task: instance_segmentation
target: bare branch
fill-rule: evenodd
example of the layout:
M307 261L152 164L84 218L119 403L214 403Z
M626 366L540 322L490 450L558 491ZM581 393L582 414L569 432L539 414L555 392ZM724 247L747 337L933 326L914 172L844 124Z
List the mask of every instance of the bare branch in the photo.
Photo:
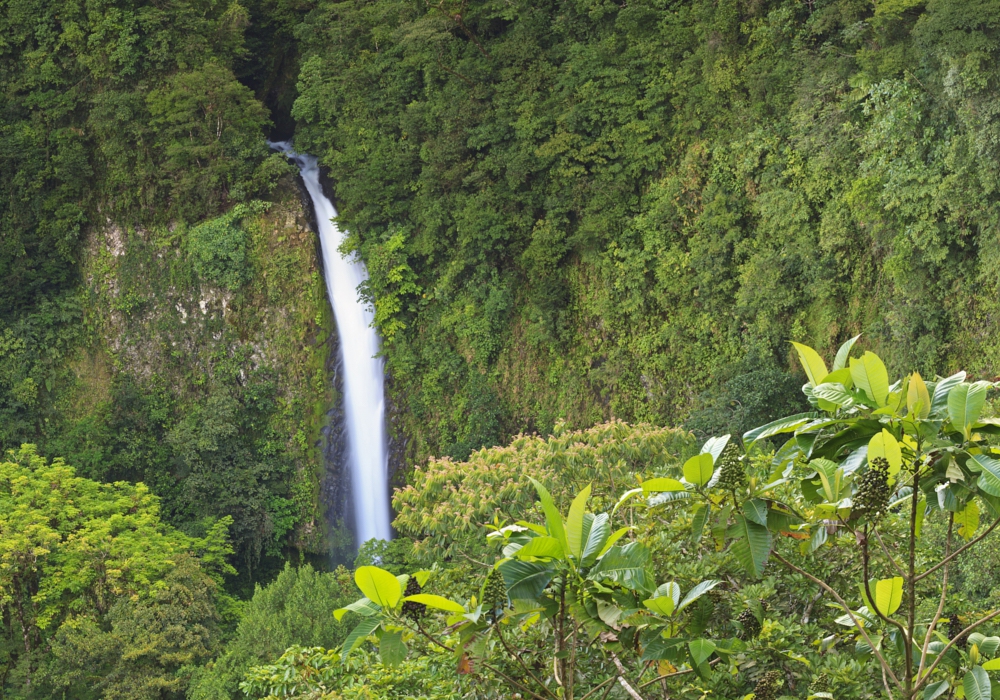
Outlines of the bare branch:
M934 630L943 613L946 598L949 568L946 564L944 568L941 589L941 593L938 608L928 627L922 647L920 661L918 666L917 677L919 678L925 666L927 654ZM954 513L950 512L945 548L945 555L947 556L951 547L951 542L954 520Z
M828 584L785 559L775 551L771 551L772 556L792 570L806 577L830 593L841 606L869 645L878 659L884 670L894 682L899 690L903 690L902 685L881 653L844 599Z
M507 652L536 683L548 694L554 698L558 697L550 691L547 687L527 666L520 657L520 655L514 652L507 643L503 636L499 624L496 624L495 627L498 639L500 640L501 644Z
M947 556L940 562L924 572L916 576L916 581L919 581L937 570L989 535L1000 523L1000 517L998 517L989 527L986 531L961 547L951 554Z
M913 689L913 693L920 689L929 679L939 663L945 656L948 650L952 648L956 643L977 627L999 616L1000 616L1000 609L999 609L973 623L963 630L945 645L943 649L938 653L938 657L928 669L922 679L919 679Z

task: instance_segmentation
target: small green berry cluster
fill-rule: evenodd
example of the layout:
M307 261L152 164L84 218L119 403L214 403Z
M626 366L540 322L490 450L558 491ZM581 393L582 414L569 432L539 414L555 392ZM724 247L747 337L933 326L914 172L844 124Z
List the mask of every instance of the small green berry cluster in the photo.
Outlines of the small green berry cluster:
M426 614L426 605L412 601L404 601L402 608L403 615L416 622ZM421 586L415 577L411 576L408 581L403 595L408 596L416 595L422 592Z
M716 486L729 491L739 491L744 489L749 485L743 463L740 458L740 449L731 441L723 450L718 459L719 467L719 477Z
M885 514L891 494L888 482L889 463L884 457L876 457L871 462L868 469L859 480L853 502L854 513L860 517L867 517L871 520L876 520Z
M483 603L482 603L487 619L493 623L496 623L502 615L503 610L507 607L508 599L505 584L502 575L498 569L493 569L488 576L484 584L482 596Z
M778 691L782 688L783 684L780 672L776 670L770 670L765 673L757 680L754 691L755 700L774 700L778 695Z
M746 609L738 615L737 620L743 630L738 635L741 640L748 641L754 639L761 633L762 626L756 615L750 609Z

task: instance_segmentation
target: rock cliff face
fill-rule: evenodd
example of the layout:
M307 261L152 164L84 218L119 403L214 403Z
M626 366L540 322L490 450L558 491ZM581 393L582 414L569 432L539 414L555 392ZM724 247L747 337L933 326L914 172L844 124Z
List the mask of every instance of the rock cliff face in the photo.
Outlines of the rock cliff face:
M234 544L246 572L271 564L288 546L321 558L345 558L350 552L346 490L340 471L343 451L338 368L338 339L325 291L311 209L293 177L287 177L271 201L221 226L208 254L199 248L208 234L185 226L154 230L126 229L111 221L91 234L82 261L87 338L73 365L75 377L63 403L70 434L87 437L85 446L74 448L71 439L60 440L65 455L98 478L145 479L162 497L167 517L190 530L203 527L204 517L232 516ZM225 285L208 279L200 259L240 266L237 285Z

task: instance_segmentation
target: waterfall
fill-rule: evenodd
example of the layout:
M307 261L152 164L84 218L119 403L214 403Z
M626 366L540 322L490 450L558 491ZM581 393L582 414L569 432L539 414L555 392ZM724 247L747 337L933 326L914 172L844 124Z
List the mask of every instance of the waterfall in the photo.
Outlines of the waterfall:
M290 142L268 143L271 147L284 153L297 164L314 207L323 256L326 286L340 337L341 360L343 369L344 409L347 437L347 454L350 473L350 488L355 520L355 535L359 544L373 538L391 539L388 481L388 447L385 423L384 376L383 360L378 357L379 337L372 326L373 312L358 296L358 286L367 279L367 271L363 262L354 255L344 257L338 250L345 236L332 221L337 215L333 203L323 194L317 158L293 152Z

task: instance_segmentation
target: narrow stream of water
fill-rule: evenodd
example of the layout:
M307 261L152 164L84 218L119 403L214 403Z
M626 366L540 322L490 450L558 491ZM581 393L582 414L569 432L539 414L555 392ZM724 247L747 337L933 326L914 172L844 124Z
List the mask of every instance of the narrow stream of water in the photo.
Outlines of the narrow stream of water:
M388 483L388 445L385 423L384 370L383 360L376 356L379 351L379 337L372 326L373 312L358 296L358 286L368 277L364 263L354 256L344 257L338 250L345 236L332 221L337 214L333 204L323 193L317 159L311 156L295 153L290 142L268 143L271 147L284 153L297 164L314 206L323 255L326 285L338 329L343 370L344 403L351 498L355 521L354 529L358 544L373 538L389 540L391 535Z

